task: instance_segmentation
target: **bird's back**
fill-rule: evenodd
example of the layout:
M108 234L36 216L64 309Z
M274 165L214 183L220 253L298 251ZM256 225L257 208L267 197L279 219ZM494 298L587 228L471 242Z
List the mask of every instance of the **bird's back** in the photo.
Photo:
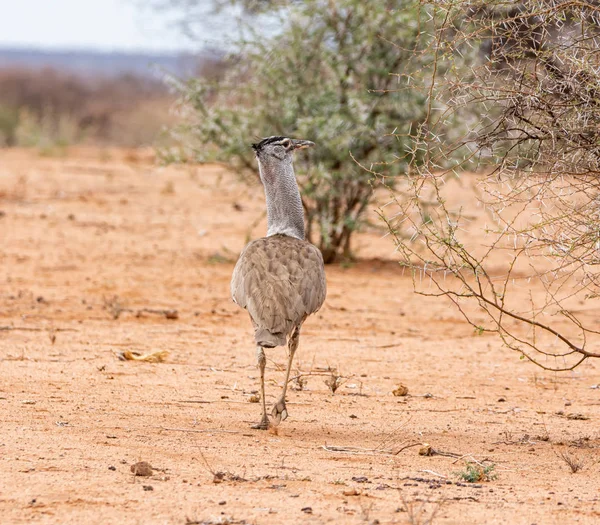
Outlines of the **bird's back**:
M243 308L247 309L254 325L257 344L262 336L270 335L271 347L285 344L286 338L295 327L302 323L307 316L317 311L325 301L326 287L323 259L319 250L309 242L284 235L274 235L253 241L247 245L240 256L233 273L231 284L231 293L234 301Z

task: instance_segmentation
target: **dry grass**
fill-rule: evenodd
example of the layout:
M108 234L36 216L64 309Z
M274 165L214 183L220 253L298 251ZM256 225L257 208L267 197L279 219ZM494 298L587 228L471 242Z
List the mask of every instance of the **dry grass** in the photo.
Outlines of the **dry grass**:
M64 147L77 143L90 142L108 145L137 146L154 144L159 137L164 127L174 124L174 117L170 111L172 99L165 85L158 81L131 75L115 78L84 78L66 72L48 69L32 70L16 68L0 70L0 146L27 146L40 148L41 153L53 156L64 151Z
M561 451L557 452L557 456L565 462L569 468L572 474L574 474L578 472L583 469L585 464L583 460L572 454L567 451Z

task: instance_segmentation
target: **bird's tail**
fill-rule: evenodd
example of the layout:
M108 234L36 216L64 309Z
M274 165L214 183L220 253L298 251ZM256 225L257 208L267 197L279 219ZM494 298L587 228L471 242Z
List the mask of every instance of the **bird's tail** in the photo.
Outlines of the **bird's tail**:
M255 331L255 341L258 346L265 348L273 348L277 346L284 346L286 343L286 337L284 333L279 332L273 333L266 329L258 327Z

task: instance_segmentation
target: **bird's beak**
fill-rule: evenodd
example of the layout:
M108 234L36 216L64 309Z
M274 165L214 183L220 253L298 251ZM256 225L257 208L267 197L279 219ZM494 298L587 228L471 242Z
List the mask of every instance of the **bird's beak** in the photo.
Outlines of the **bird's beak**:
M294 149L302 149L314 146L315 145L313 142L306 140L297 140L293 139L292 141L294 146Z

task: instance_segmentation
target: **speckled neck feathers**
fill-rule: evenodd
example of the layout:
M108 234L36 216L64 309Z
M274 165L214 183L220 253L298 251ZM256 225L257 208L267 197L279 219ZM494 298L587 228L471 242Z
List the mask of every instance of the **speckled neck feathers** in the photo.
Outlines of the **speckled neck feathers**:
M273 155L266 158L258 158L261 179L264 185L267 209L268 236L282 234L305 240L304 217L303 208L300 194L296 180L291 157L279 159Z

